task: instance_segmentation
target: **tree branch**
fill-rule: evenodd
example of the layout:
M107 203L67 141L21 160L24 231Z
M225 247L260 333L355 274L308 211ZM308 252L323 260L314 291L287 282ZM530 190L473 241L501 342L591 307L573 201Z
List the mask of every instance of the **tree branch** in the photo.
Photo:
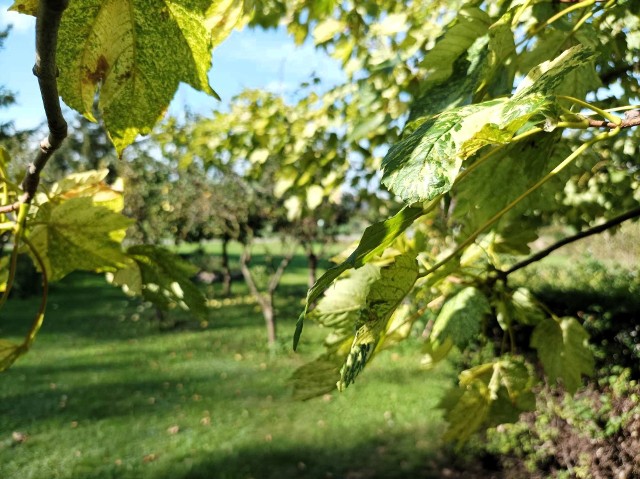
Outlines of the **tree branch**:
M57 83L58 70L56 64L56 55L58 32L63 12L67 7L70 0L40 0L36 24L36 61L32 72L37 76L49 129L49 133L46 138L41 141L38 153L34 161L28 165L26 174L21 186L24 192L16 203L0 207L0 214L18 210L21 204L30 203L35 195L40 179L40 173L53 153L59 148L67 135L67 124L62 114L59 97Z
M291 260L294 254L294 250L282 258L277 269L272 275L268 285L268 289L267 290L269 294L273 294L277 288L279 284L281 278L283 274Z
M640 125L640 115L632 115L624 118L618 126L614 123L606 120L587 119L590 127L606 128L613 129L618 127L621 128L627 128L636 126Z
M265 299L258 289L256 282L254 278L248 265L251 256L250 252L250 248L249 244L245 244L241 255L240 262L241 271L249 289L251 293L259 304L264 308L267 304Z
M499 272L499 275L504 278L514 272L542 259L561 247L592 235L600 233L622 223L623 222L640 216L640 206L622 214L600 225L590 228L572 236L567 237L522 261L517 263L507 270Z

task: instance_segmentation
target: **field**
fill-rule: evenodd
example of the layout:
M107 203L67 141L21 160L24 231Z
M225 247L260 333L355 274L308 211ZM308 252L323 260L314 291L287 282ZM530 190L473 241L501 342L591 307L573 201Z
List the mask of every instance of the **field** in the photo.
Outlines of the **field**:
M275 355L268 353L262 317L239 283L234 298L216 304L208 324L191 321L182 316L158 322L153 311L105 283L103 277L78 273L53 286L46 322L31 352L0 377L0 478L56 478L73 479L114 478L224 478L439 477L439 435L443 426L439 412L434 408L451 373L444 369L426 372L419 369L419 348L408 346L379 358L365 377L346 392L304 402L293 401L288 380L293 370L318 352L322 332L310 327L305 329L299 355L291 351L291 334L305 289L306 274L303 257L297 257L285 278L279 296L281 350ZM15 339L28 325L38 300L12 298L3 314L0 335Z

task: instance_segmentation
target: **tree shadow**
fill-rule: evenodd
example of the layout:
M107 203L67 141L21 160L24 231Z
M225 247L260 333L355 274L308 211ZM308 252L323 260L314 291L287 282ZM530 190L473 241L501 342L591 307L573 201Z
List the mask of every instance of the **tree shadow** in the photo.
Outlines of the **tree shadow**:
M236 479L241 478L264 479L440 479L444 478L459 479L502 479L502 473L469 457L458 457L450 447L438 443L438 438L430 438L434 443L422 452L416 453L416 444L407 439L409 435L388 435L382 438L369 438L354 446L342 448L337 445L330 447L315 447L292 445L287 447L266 445L258 447L248 448L196 458L179 476L174 472L156 475L156 479Z

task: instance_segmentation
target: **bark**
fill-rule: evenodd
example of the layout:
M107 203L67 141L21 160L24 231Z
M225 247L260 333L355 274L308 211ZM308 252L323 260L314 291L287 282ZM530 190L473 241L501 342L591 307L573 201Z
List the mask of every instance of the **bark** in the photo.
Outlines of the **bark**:
M227 297L231 295L232 276L229 264L228 246L229 240L228 238L223 238L222 245L222 275L223 291L223 295Z

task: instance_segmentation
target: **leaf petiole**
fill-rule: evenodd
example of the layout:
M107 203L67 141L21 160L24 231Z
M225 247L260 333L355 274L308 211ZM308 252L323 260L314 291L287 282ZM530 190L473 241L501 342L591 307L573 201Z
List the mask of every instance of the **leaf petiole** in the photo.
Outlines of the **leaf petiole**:
M569 96L559 95L558 98L566 100L571 102L581 107L589 109L598 114L618 126L620 125L622 121L621 118L616 116L605 110L599 108L589 103L579 99Z

